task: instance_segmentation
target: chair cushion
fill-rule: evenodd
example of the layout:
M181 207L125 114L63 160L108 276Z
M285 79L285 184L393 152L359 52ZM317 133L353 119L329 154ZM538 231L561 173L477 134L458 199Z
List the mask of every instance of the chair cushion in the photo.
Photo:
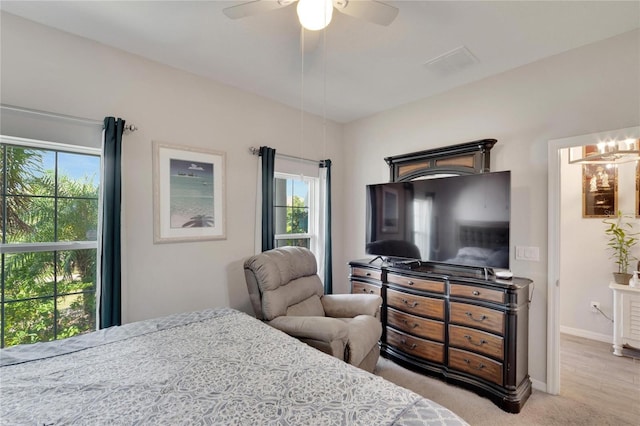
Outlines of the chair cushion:
M320 298L316 293L314 295L296 304L289 306L286 311L286 316L325 316L325 312Z
M268 324L294 337L311 339L328 343L340 340L343 352L348 338L348 325L342 321L338 319L326 317L314 317L306 316L302 317L292 316L282 316L268 322Z
M377 346L382 333L382 328L380 320L369 315L359 315L353 318L339 318L348 325L348 340L347 344L349 353L349 357L346 361L354 365L359 365L368 354L374 346Z
M285 315L324 316L324 310L319 299L324 293L322 282L318 276L315 256L309 250L298 247L283 247L255 255L246 261L244 267L248 287L251 295L257 290L261 298L252 299L254 309L259 308L260 312L256 311L256 316L261 319L269 321L279 316ZM263 301L261 306L256 302Z
M317 274L317 269L315 256L308 250L304 250L299 247L283 247L277 249L264 252L252 257L245 262L245 269L250 269L255 275L259 288L262 293L273 290L298 278L308 276L312 276Z
M262 312L265 320L269 321L278 316L287 315L289 307L299 304L315 296L318 302L311 301L304 305L300 309L294 308L297 313L305 308L309 309L309 313L300 313L300 315L311 316L309 315L325 316L319 297L323 294L323 285L315 274L314 276L299 278L275 289L263 292L262 297Z
M380 308L382 304L382 297L371 294L330 294L322 296L321 301L326 315L331 317L342 318L351 318L360 315L370 315L375 317L379 317Z

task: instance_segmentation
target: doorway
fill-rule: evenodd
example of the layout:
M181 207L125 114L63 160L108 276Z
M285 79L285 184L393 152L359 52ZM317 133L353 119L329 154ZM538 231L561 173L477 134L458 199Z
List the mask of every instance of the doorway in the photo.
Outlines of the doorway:
M561 183L561 172L562 150L571 147L596 144L598 140L606 140L621 134L636 138L640 137L640 127L622 129L560 139L550 140L548 146L548 278L547 297L548 301L547 312L547 363L546 392L553 394L559 394L560 390L560 308L561 248L561 208L562 204Z

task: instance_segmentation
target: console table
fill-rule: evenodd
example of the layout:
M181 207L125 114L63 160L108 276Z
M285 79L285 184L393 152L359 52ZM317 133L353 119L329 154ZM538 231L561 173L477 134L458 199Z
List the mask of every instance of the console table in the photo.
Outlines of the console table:
M626 344L640 350L640 288L635 288L628 285L622 285L611 282L608 287L613 290L614 326L613 353L618 356L623 356L624 345Z
M383 297L382 315L383 331L381 339L381 354L404 366L467 388L489 398L506 412L518 413L532 392L528 371L528 325L529 287L532 281L524 278L501 280L489 276L486 270L415 261L394 263L381 260L364 259L350 262L351 293L373 293Z

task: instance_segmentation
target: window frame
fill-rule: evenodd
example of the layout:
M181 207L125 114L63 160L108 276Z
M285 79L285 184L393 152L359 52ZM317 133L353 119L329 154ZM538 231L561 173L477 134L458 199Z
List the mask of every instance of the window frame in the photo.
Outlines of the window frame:
M23 138L5 135L0 135L0 145L10 145L20 147L47 150L59 153L67 153L88 155L98 157L100 161L99 178L97 228L96 240L56 241L20 243L5 243L0 239L0 256L7 254L45 252L53 252L54 254L59 252L92 249L96 249L96 264L95 291L96 308L94 314L94 321L97 330L99 322L99 310L98 305L101 287L99 269L101 254L100 236L102 232L102 213L103 204L102 193L103 157L101 148ZM4 331L6 302L4 284L4 270L0 281L1 290L0 296L2 327L0 331L0 347L4 347L5 335ZM45 298L54 298L54 304L57 298L67 294L58 294L55 289L53 294L37 297L38 299ZM54 340L58 340L57 332L56 321L54 321ZM57 192L52 198L59 199ZM1 188L3 195L7 189ZM1 204L0 209L5 207Z
M319 221L319 187L320 181L319 177L300 174L285 173L276 171L274 174L274 179L282 179L302 181L309 184L308 209L308 233L275 234L274 239L277 245L277 240L309 239L309 248L313 253L317 253L318 243ZM274 204L274 209L277 207Z

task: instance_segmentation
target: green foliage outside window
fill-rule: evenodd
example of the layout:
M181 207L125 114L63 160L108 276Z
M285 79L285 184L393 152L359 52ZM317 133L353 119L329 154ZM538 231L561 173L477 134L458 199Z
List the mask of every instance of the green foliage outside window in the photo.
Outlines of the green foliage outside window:
M287 208L287 234L308 233L308 217L309 215L308 208L305 204L305 200L300 197L295 195L292 198L292 205Z
M275 201L274 201L276 244L277 247L291 246L299 246L309 248L311 243L310 226L310 211L309 200L311 191L310 182L300 178L286 177L284 176L275 178Z
M96 248L72 250L20 252L2 254L2 274L4 296L2 306L1 326L3 337L2 346L53 340L68 337L95 329ZM0 187L7 189L2 191L0 217L2 242L6 244L27 243L41 243L63 241L95 241L97 237L98 203L98 188L89 175L79 179L57 174L54 169L45 169L45 156L53 155L53 151L17 147L2 144L2 160L0 166Z

